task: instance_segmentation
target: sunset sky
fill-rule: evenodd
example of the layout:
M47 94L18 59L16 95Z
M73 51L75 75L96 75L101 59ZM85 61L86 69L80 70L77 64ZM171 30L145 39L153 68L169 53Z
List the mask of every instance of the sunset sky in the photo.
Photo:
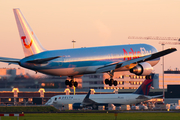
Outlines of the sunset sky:
M22 48L18 31L13 12L13 8L20 8L23 14L43 46L47 49L67 49L73 47L72 40L76 40L75 48L86 47L103 46L140 43L146 43L155 46L158 50L162 50L162 46L159 44L159 40L150 40L132 39L128 39L128 36L149 36L172 37L180 37L180 0L0 0L0 42L1 40L0 49L0 57L24 58L24 54ZM180 51L178 51L165 57L165 70L170 68L175 69L176 67L180 69ZM154 68L155 73L161 73L161 61ZM180 45L165 45L165 48L175 47L180 50ZM10 66L4 63L0 63L0 67L16 67L12 65Z

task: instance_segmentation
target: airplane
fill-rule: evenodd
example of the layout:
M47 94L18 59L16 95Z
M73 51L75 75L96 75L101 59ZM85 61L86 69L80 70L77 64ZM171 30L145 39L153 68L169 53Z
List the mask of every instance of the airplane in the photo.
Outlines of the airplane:
M65 84L71 87L73 86L77 87L78 83L73 79L76 77L81 76L85 74L104 73L108 73L111 79L105 79L106 84L117 86L117 81L113 79L114 72L121 71L129 71L137 75L144 75L148 76L152 72L153 68L159 61L160 57L173 52L176 51L176 48L171 48L158 52L156 48L150 45L146 44L134 44L124 45L104 46L98 47L78 48L70 49L50 50L46 50L41 44L30 26L21 12L19 8L15 8L17 9L13 9L17 25L19 32L20 38L25 56L25 57L21 59L2 57L0 57L0 62L5 62L9 64L15 64L28 69L38 72L50 75L59 76L68 76L72 80L65 80Z
M152 96L148 96L151 85L153 80L153 75L151 79L146 79L139 87L135 92L126 94L90 94L91 90L89 91L87 95L57 95L50 98L45 104L46 106L52 105L56 107L62 107L66 104L73 104L73 108L76 109L84 108L85 107L91 106L94 108L92 109L97 109L98 106L102 106L102 105L106 106L109 104L113 104L116 106L134 104L139 103L153 98L160 97L163 95Z

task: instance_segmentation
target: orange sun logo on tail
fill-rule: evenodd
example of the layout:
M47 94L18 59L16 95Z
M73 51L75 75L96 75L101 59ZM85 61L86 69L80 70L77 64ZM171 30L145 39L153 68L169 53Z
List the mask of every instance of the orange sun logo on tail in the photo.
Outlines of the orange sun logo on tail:
M21 38L23 41L23 43L26 48L30 48L32 44L32 39L29 45L27 45L25 41L26 37L27 36L22 36Z

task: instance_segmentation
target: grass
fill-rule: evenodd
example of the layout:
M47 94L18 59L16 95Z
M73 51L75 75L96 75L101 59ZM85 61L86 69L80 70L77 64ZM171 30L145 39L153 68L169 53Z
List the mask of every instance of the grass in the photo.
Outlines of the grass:
M27 106L28 107L24 106L26 107L22 106L24 107L18 106L18 107L14 106L10 107L0 107L0 113L14 113L29 112L58 112L60 111L51 106L32 106L34 107L30 106L29 107Z
M25 116L23 117L19 117L19 120L115 120L115 118L114 113L45 113L27 114L25 112ZM180 118L180 113L118 113L117 116L117 120L170 120L176 120ZM17 120L17 117L2 117L1 120Z

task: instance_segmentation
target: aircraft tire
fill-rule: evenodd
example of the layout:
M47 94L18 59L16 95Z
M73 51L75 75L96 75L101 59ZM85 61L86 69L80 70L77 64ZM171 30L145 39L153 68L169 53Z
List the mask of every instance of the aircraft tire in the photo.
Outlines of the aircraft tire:
M114 86L117 86L117 82L118 81L114 80Z
M110 80L109 82L109 79L105 79L105 84L109 84Z
M78 83L76 82L74 82L74 87L77 87L78 85Z
M110 79L110 83L113 84L114 82L114 80L112 79Z
M69 87L72 87L72 83L70 81L69 83Z
M65 83L67 85L69 85L69 80L66 80Z

